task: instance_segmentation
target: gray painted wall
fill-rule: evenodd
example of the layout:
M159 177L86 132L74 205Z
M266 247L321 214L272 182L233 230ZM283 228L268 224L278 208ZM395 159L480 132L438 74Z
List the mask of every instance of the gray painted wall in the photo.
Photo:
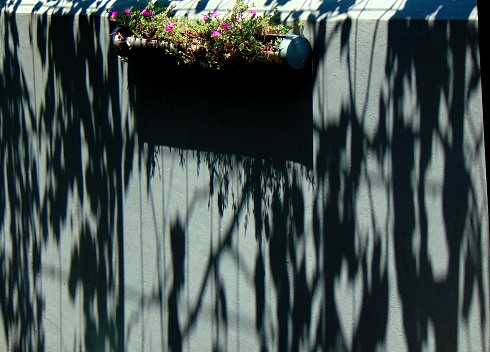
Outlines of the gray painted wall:
M306 36L315 48L312 67L298 72L272 66L230 69L215 73L171 66L161 57L137 57L127 64L121 63L110 47L110 25L105 11L112 3L89 1L38 2L23 0L0 4L0 307L0 350L100 350L279 351L289 350L490 351L489 227L477 17L475 1L331 2L278 1L258 4L261 10L277 3L285 20L304 19ZM192 14L230 5L209 1L183 2L178 7Z

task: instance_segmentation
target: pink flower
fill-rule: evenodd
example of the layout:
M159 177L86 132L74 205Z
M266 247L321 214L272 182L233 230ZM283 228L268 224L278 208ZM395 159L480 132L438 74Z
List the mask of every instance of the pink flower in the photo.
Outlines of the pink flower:
M146 10L145 10L141 12L141 16L142 15L146 17L151 17L153 16L152 13Z
M122 12L127 15L132 15L132 12L129 10L126 9Z
M215 18L219 17L220 15L220 13L216 11L213 11L212 13L212 17Z
M177 24L175 23L169 23L169 24L166 29L166 31L167 33L171 31L172 31L173 28L177 26Z
M210 19L205 15L203 15L203 20L204 22L208 22Z
M117 11L113 11L110 16L111 19L117 19L118 15L119 15Z
M223 27L221 28L227 30L231 28L232 27L228 24L224 24L220 27Z
M249 13L251 13L254 18L257 14L256 11L257 10L252 9L251 10L250 8Z
M213 37L219 37L221 36L221 32L217 31L213 31L212 34Z

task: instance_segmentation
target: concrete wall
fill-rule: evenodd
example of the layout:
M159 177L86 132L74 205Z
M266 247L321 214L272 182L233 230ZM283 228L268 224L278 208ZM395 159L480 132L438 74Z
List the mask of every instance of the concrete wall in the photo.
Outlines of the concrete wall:
M475 1L327 1L319 2L285 1L258 3L259 11L277 3L285 20L302 19L314 50L312 66L299 72L271 66L230 69L215 73L171 66L160 57L137 57L124 65L112 51L106 10L115 4L102 1L8 1L0 5L0 350L255 351L263 350L406 351L490 351L489 227L477 17ZM182 1L178 8L191 14L229 7L230 3Z

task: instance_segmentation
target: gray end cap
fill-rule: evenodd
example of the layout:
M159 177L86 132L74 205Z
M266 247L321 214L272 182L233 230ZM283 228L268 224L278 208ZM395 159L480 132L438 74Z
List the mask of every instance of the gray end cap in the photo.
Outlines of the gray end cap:
M281 43L279 47L279 55L282 62L295 69L302 69L308 64L311 59L312 53L312 49L309 41L305 37L296 35L292 35L285 38Z

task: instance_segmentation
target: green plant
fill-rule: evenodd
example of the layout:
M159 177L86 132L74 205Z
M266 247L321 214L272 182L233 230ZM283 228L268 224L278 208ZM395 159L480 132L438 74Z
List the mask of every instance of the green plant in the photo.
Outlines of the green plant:
M175 56L179 63L192 64L218 69L229 63L246 62L267 62L277 53L281 41L290 31L292 27L281 24L277 9L263 15L259 15L242 0L237 0L232 9L226 13L222 14L216 11L207 13L200 18L189 18L188 16L174 17L173 8L156 3L151 3L141 10L126 9L121 12L111 11L110 20L117 22L119 31L123 30L129 33L131 38L139 38L160 43L160 47L164 48L168 54ZM124 39L131 46L128 40Z

